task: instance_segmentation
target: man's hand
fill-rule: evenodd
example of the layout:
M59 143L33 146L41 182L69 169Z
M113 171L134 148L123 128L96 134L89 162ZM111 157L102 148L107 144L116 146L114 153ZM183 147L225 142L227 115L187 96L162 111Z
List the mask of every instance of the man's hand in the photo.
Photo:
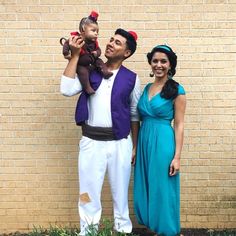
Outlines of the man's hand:
M134 167L136 160L136 148L133 148L132 152L132 156L131 163Z
M71 58L68 63L64 71L63 75L68 77L71 78L75 78L76 76L76 71L79 58L80 51L83 45L84 45L84 41L78 36L71 36L69 39L69 45L71 52Z
M85 42L83 40L80 36L71 36L69 39L69 44L71 51L72 58L73 57L79 57L79 56L81 49L83 46Z

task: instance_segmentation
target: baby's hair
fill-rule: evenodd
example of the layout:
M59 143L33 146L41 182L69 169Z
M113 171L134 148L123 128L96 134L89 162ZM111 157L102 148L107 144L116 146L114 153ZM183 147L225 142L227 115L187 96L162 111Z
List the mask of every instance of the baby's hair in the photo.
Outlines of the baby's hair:
M85 26L92 24L97 24L98 26L98 23L97 22L93 20L88 17L85 17L81 19L79 26L79 30L80 32L84 32L85 28Z
M92 11L88 17L85 17L81 19L79 26L79 30L80 32L84 32L85 28L85 26L89 25L90 24L94 24L98 25L97 21L98 15L98 13L94 11Z

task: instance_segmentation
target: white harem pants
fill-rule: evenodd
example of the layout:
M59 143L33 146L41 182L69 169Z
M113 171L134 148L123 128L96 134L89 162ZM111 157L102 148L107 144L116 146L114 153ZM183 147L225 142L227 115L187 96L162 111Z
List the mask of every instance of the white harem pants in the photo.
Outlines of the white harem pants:
M81 230L80 235L85 235L89 225L93 224L94 225L99 224L102 212L101 199L101 192L106 172L107 172L112 194L114 219L114 229L119 232L130 233L132 230L132 224L129 217L128 198L128 192L131 170L132 146L131 136L125 139L110 141L97 141L83 136L80 142L79 163L79 182L80 194L78 206L80 218L80 228Z

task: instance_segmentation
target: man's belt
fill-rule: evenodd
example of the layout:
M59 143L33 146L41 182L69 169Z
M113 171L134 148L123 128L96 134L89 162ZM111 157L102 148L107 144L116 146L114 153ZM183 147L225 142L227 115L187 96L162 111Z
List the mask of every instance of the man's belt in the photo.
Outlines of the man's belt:
M106 127L100 127L90 126L86 124L83 124L82 127L82 135L95 140L102 141L108 141L115 140L115 137L113 133L112 128Z

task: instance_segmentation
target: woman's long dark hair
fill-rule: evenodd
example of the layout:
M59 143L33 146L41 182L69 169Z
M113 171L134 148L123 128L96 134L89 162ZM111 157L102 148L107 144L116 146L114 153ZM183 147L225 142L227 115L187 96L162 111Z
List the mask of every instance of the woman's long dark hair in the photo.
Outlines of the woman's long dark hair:
M163 87L161 92L160 95L162 97L166 99L175 99L177 97L178 93L178 87L179 83L172 79L168 79Z
M148 63L151 64L151 59L152 61L153 55L157 52L161 52L166 54L170 62L171 68L168 74L169 74L168 77L169 77L162 89L161 94L160 92L161 97L165 98L166 99L174 99L177 97L178 93L178 87L179 83L178 83L174 80L172 78L175 74L176 73L177 57L176 55L170 47L166 45L158 45L152 49L152 51L147 54Z

